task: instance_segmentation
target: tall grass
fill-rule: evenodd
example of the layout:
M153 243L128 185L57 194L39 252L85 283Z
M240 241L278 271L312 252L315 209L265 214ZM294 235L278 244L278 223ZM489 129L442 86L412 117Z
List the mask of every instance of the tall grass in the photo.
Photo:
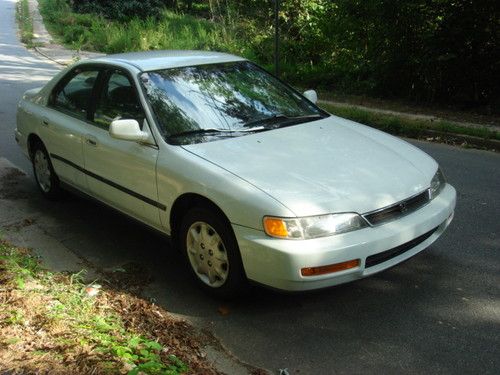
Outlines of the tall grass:
M72 12L66 1L62 0L39 0L41 12L50 31L63 43L71 48L110 53L162 49L188 49L225 51L243 54L246 48L239 46L222 25L188 15L174 13L170 11L164 11L157 20L153 18L141 19L136 18L124 23L108 20L94 14L79 14Z
M19 24L21 41L31 47L33 36L33 22L31 14L30 15L28 0L20 0L17 5L16 13L16 17Z

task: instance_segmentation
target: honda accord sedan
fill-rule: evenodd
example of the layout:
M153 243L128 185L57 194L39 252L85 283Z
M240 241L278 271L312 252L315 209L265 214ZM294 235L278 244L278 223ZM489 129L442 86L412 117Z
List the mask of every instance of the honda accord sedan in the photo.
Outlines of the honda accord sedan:
M417 254L436 240L451 222L456 202L456 190L447 183L437 163L425 153L404 141L374 129L330 114L316 106L317 95L312 89L301 94L255 64L243 58L223 53L188 51L161 51L112 55L78 62L61 72L42 88L27 91L18 105L16 140L33 165L35 179L42 194L49 199L56 199L64 188L76 189L170 236L174 245L184 255L189 271L201 287L219 297L235 296L250 280L280 290L301 291L327 287L365 277L389 268Z

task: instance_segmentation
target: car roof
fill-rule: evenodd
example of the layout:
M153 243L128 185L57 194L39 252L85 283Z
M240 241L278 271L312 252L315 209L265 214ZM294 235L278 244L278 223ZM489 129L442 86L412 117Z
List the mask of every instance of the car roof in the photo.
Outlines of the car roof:
M164 50L162 51L156 51L134 52L108 55L91 60L96 61L114 63L118 62L132 65L138 69L144 71L149 71L179 67L219 63L245 60L244 58L225 53L206 51L178 50Z

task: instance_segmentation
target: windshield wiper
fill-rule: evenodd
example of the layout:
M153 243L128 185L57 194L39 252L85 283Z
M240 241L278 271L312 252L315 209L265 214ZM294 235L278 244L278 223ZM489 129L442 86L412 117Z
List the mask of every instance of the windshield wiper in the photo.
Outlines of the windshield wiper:
M218 134L229 133L229 134L245 132L250 132L264 130L264 127L253 127L249 129L222 129L214 128L200 129L188 130L184 131L174 134L170 135L169 138L173 138L192 135L206 134L210 135L211 134Z
M179 137L192 135L205 134L216 134L220 133L231 132L230 130L225 130L213 128L209 128L207 129L198 129L182 131L171 135L169 135L169 138Z
M270 124L276 121L289 119L289 117L282 114L276 114L269 117L263 118L248 122L243 125L245 127L252 127L258 125L265 125Z
M281 114L276 114L270 117L262 118L257 120L251 121L245 124L244 127L252 127L256 125L273 125L277 124L276 128L277 127L295 124L308 121L318 119L326 117L324 115L318 114L298 116L288 116Z

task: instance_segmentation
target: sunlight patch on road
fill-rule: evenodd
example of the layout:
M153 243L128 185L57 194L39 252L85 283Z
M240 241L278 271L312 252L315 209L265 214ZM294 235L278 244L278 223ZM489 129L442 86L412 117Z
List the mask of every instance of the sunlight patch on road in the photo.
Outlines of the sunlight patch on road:
M7 81L46 82L59 71L58 67L39 60L36 56L24 54L19 55L19 46L14 44L0 43L0 81Z
M450 305L442 305L438 304L432 308L434 318L438 325L446 326L454 330L463 328L465 326L473 324L485 324L497 327L500 323L500 300L495 300L492 296L491 298L483 297L478 297L467 295L461 291L456 297L456 302Z
M461 299L466 306L466 309L463 310L463 313L467 314L470 319L476 322L479 321L488 322L496 324L500 324L500 301L493 298L474 298L462 297Z
M0 52L0 81L16 81L43 82L47 81L58 72L58 68L43 67L39 67L40 61L33 57L21 57L13 55L1 54ZM0 48L5 45L0 43Z

